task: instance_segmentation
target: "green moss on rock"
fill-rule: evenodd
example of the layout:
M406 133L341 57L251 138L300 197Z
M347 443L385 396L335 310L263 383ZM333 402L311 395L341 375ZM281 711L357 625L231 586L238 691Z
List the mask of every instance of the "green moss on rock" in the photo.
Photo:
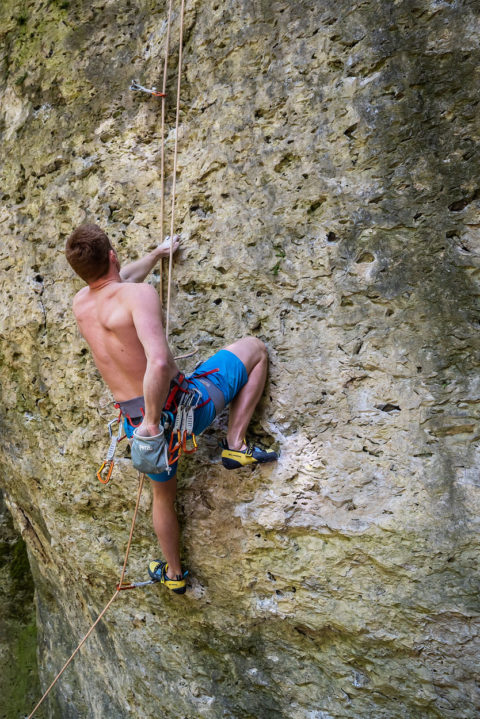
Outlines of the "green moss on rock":
M21 719L33 704L40 691L36 653L37 635L35 606L33 600L34 586L29 564L25 542L16 533L0 492L0 589L0 719ZM46 717L43 710L38 717Z

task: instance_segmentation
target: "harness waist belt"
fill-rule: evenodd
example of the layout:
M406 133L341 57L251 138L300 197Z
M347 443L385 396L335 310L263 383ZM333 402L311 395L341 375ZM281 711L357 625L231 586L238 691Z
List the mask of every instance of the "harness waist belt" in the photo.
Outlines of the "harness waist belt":
M143 395L129 400L116 403L117 404L123 415L130 418L135 419L141 418L145 410L145 403ZM223 393L212 381L205 377L201 378L196 379L205 386L214 405L217 417L221 413L225 406L225 398ZM175 385L175 380L173 380L171 384L171 388Z
M206 377L201 378L196 379L203 384L209 393L211 399L215 407L216 415L217 416L222 412L225 407L225 398L223 392L210 380Z
M144 413L145 403L143 395L129 400L117 403L118 408L121 410L122 414L126 417L134 418L138 418L142 417L142 413Z
M128 418L140 418L144 415L145 409L145 403L144 396L142 395L126 401L117 402L115 406L119 408L124 416ZM179 385L178 378L182 376L180 372L170 382L169 394L175 385L185 387L186 385L184 379Z

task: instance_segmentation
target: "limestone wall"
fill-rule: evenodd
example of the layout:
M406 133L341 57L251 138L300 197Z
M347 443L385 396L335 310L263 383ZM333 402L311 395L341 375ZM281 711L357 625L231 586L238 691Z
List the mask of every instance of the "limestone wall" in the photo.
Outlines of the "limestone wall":
M186 597L173 597L158 587L124 594L60 682L48 711L61 719L152 717L257 719L472 718L478 715L478 590L479 214L478 144L479 4L430 0L368 2L187 0L176 226L187 236L175 265L171 338L176 354L199 345L202 358L245 333L266 340L271 360L269 383L251 435L281 449L279 464L250 472L229 474L219 463L217 443L225 419L205 435L198 455L182 464L178 491L184 555L192 583ZM108 443L103 426L112 415L110 399L74 326L70 300L80 285L63 258L64 239L85 219L105 226L124 260L135 258L156 242L159 217L159 101L127 90L132 78L159 87L167 7L155 2L6 0L1 5L0 115L2 180L0 267L2 483L17 525L27 543L36 585L41 676L45 687L114 591L128 534L137 481L127 458L119 460L112 483L103 488L93 476ZM143 498L128 577L144 579L147 560L157 556L147 489ZM169 83L167 152L170 189L178 42L174 42Z

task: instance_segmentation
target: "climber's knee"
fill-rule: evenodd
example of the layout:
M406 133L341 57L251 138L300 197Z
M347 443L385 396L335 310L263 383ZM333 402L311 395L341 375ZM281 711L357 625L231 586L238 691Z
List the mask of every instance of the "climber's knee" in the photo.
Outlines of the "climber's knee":
M267 348L263 341L255 337L249 336L241 339L225 347L225 349L236 355L243 363L248 373L250 373L254 366L261 362L267 362Z

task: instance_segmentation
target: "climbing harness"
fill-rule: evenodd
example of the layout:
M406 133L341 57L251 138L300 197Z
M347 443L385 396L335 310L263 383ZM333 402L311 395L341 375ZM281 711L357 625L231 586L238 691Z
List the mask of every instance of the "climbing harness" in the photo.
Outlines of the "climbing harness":
M149 585L151 581L125 584L124 581L128 559L142 491L145 477L144 473L139 473L139 484L135 508L120 579L112 596L70 656L27 718L31 719L86 641L117 598L121 591ZM166 316L166 335L168 339L173 250L174 222L179 120L183 40L184 8L185 0L181 0L180 12L179 51L176 114L172 193L170 246ZM164 173L164 140L165 106L168 53L169 48L172 4L172 0L169 0L166 43L162 92L158 93L155 89L149 90L133 82L132 89L142 91L161 98L162 108L161 133L161 222L160 235L163 242ZM102 477L102 473L108 463L107 476L109 481L113 467L113 458L116 446L120 440L118 433L115 439L115 446L112 428L114 421L108 426L111 431L111 442L104 465L99 470L96 476ZM117 420L120 429L120 416Z
M156 88L154 87L150 89L144 87L134 80L132 80L131 84L129 89L133 91L140 91L159 97L164 97L166 96L165 92L158 92Z
M114 457L118 442L122 441L126 437L126 433L122 435L121 412L120 412L119 416L108 423L108 430L111 440L105 461L102 464L96 474L99 481L103 484L108 484L111 477L114 465ZM118 430L116 436L113 432L113 426L118 422ZM106 475L102 474L105 469Z
M163 408L161 423L158 434L154 436L143 436L134 431L131 445L133 465L138 471L151 474L171 472L171 466L176 464L181 454L192 454L197 450L198 444L194 431L195 411L212 401L215 407L216 415L223 409L225 402L223 392L206 376L219 370L215 369L205 373L195 374L190 379L180 372L171 382L169 392ZM130 426L137 428L141 423L140 415L144 416L144 397L137 397L127 401L116 403L115 407L120 410ZM194 379L202 383L208 389L209 397L202 402L202 394L194 384Z

